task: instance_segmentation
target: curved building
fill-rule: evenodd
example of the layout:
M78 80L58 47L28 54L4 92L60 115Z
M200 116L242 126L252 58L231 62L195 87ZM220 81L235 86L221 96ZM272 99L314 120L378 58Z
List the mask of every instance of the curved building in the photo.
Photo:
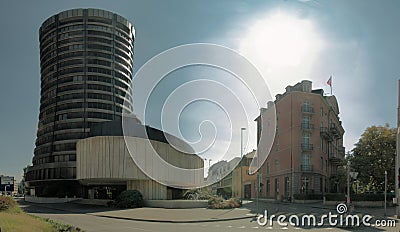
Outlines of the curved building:
M57 190L61 185L68 189L68 195L82 196L82 188L76 178L76 141L89 137L90 129L96 123L121 119L122 111L133 112L133 104L124 105L124 97L132 103L132 80L133 52L135 33L132 24L124 18L108 11L93 9L74 9L61 12L48 18L41 26L39 31L40 37L41 92L39 122L32 166L27 169L26 180L27 186L35 190L35 195L41 196L56 195L62 195Z

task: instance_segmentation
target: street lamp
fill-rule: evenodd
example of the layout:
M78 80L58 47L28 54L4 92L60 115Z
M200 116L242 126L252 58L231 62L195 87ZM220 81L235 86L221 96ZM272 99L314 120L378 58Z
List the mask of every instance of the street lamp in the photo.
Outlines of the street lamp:
M358 172L350 172L350 167L351 163L349 160L347 163L347 204L350 204L350 177L352 181L353 184L353 180L355 180L357 178L358 174Z
M387 200L387 173L386 169L384 173L385 175L385 183L384 190L385 188L384 195L385 193L384 198L384 208L385 212L384 214L386 217L387 213L387 208L386 204Z
M347 199L346 201L349 206L350 202L350 161L348 161L347 164Z
M212 159L210 159L204 158L205 162L207 159L209 162L209 169L211 167L210 162L211 164Z
M243 191L242 186L243 188L242 183L243 170L242 172L243 166L243 131L247 129L242 127L240 133L241 145L240 152L241 156L240 165L240 201L242 204L242 197L243 199L242 193Z

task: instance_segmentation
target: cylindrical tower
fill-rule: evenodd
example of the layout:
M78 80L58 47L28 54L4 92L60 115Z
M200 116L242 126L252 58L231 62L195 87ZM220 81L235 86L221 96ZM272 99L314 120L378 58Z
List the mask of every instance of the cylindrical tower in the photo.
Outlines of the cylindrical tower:
M133 48L135 36L134 28L130 22L124 18L108 11L93 9L71 9L49 17L39 29L40 39L41 91L39 120L36 143L36 147L34 151L33 166L29 167L26 174L27 186L34 187L38 196L54 195L54 190L47 186L68 186L69 190L65 194L79 195L79 185L76 179L76 142L88 136L91 127L94 123L121 119L123 109L132 113L133 105L124 105L125 96L132 103L132 86Z

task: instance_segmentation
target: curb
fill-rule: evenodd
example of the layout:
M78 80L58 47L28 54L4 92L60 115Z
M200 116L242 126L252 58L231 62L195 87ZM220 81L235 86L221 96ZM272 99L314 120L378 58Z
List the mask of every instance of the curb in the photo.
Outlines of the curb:
M135 221L148 222L169 223L195 223L210 222L229 221L245 219L250 218L255 218L257 215L248 216L218 219L218 218L211 219L195 220L171 220L153 219L133 218L121 217L117 216L105 215L100 215L93 213L81 213L82 214L94 216L99 217L116 219L125 220ZM44 208L61 211L64 212L79 213L74 211L63 209L45 206L40 204L34 203L33 204L35 205ZM32 201L28 203L32 204Z
M182 223L199 223L210 222L229 221L238 220L251 218L255 218L256 216L257 215L249 216L237 217L233 218L215 219L194 220L168 220L154 219L150 219L130 218L124 217L105 215L99 215L88 213L88 215L99 217L110 218L115 219L126 220L135 221L148 222L167 223L177 223L175 224Z

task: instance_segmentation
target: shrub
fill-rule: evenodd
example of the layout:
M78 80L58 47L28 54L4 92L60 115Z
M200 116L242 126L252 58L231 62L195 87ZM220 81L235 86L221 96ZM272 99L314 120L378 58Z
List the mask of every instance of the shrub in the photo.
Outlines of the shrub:
M235 198L231 198L225 201L220 197L212 197L208 202L208 208L211 209L229 209L236 208L241 206L241 204L239 200Z
M208 199L208 203L209 207L211 205L215 205L223 202L223 198L222 198L218 196L212 196Z
M209 192L203 192L196 189L197 190L188 190L184 193L183 198L183 199L190 200L209 200L212 196L207 193Z
M241 206L240 200L236 198L231 198L226 201L227 202L228 202L230 207L233 208L237 208Z
M56 231L61 232L77 232L84 231L79 228L71 225L62 224L53 220L45 218L46 219L40 219L49 223Z
M11 197L5 196L0 196L0 211L7 210L11 208L17 207L15 206L17 205L16 202Z
M123 191L116 199L115 202L115 206L122 208L131 208L142 207L143 205L143 197L141 193L137 190L125 190L127 191Z
M350 196L352 201L384 201L384 193L379 194L379 193L375 193L370 194L354 194ZM391 201L393 198L393 196L389 194L387 194L387 201Z
M325 196L325 200L328 201L345 201L346 199L345 195L341 193L329 193L331 194L326 194Z

